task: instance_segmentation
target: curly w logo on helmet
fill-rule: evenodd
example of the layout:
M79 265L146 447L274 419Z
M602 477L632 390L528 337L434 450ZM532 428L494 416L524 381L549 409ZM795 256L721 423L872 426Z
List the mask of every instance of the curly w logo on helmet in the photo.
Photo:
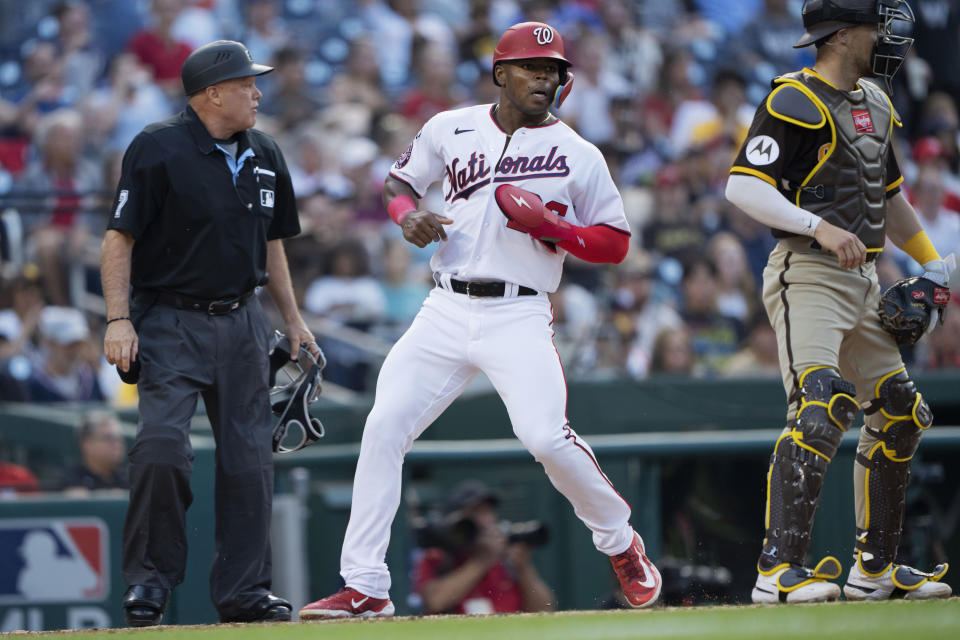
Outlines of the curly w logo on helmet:
M537 39L538 44L543 45L550 44L554 38L554 31L549 27L544 26L540 27L536 27L533 32Z

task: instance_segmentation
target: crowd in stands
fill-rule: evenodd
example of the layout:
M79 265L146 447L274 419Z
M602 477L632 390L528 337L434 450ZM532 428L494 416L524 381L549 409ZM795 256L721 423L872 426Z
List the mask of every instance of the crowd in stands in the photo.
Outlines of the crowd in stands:
M577 77L572 93L557 115L602 149L621 192L632 229L631 252L621 266L596 266L568 258L563 284L553 297L557 344L569 375L602 379L619 376L778 376L776 343L759 300L760 276L774 241L768 230L724 201L726 173L773 76L812 64L811 51L791 48L801 32L799 0L35 0L0 3L0 400L69 401L130 398L102 357L103 306L98 294L98 250L126 146L141 128L184 108L179 68L191 49L220 37L244 41L255 59L277 68L257 81L263 92L257 126L277 138L288 157L304 233L286 245L296 290L307 313L390 341L402 334L433 283L428 263L432 247L421 250L405 242L381 205L380 192L386 172L428 118L441 110L498 99L489 73L494 45L506 26L522 20L544 20L560 30ZM913 0L918 40L897 79L894 101L906 125L896 133L896 150L910 196L941 255L960 251L960 75L960 3ZM914 370L960 366L960 310L951 310L944 325L908 354ZM340 344L334 331L322 333L332 380L357 391L371 391L371 364L357 344ZM885 285L919 268L892 246L879 262ZM425 199L438 212L443 194L436 188Z

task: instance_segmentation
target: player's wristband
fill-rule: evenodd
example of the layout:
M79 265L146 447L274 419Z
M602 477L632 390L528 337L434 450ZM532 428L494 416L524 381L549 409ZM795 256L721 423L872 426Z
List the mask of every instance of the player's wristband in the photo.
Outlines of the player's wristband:
M120 316L110 319L109 318L106 322L107 325L111 324L110 323L122 320L130 320L130 316Z
M400 225L406 215L412 211L416 210L416 205L413 200L409 195L404 194L395 197L388 203L387 210L390 216L396 224Z
M918 263L922 265L933 260L940 260L941 257L933 245L925 230L920 230L903 245L902 250L906 253Z

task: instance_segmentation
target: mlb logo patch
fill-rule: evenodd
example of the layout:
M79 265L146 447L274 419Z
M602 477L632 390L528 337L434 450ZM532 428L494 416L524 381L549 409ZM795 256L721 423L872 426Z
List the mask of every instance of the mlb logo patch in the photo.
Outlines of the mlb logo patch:
M260 202L261 206L268 208L273 208L275 195L273 190L261 189L260 192Z
M0 521L0 605L16 605L40 603L60 603L103 600L109 593L108 530L106 524L99 518L52 518L48 519Z
M875 131L870 114L869 110L853 110L851 111L855 126L856 131L859 133L874 133Z

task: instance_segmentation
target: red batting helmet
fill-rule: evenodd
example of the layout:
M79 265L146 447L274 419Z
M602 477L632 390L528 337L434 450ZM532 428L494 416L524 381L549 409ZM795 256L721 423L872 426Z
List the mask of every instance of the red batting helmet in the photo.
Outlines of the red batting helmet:
M560 82L561 86L566 84L569 76L568 67L572 64L564 56L564 47L562 37L553 27L541 22L522 22L514 25L507 29L499 40L494 51L493 64L494 69L499 62L514 60L540 58L550 58L558 61L560 69ZM494 73L494 83L499 86Z

